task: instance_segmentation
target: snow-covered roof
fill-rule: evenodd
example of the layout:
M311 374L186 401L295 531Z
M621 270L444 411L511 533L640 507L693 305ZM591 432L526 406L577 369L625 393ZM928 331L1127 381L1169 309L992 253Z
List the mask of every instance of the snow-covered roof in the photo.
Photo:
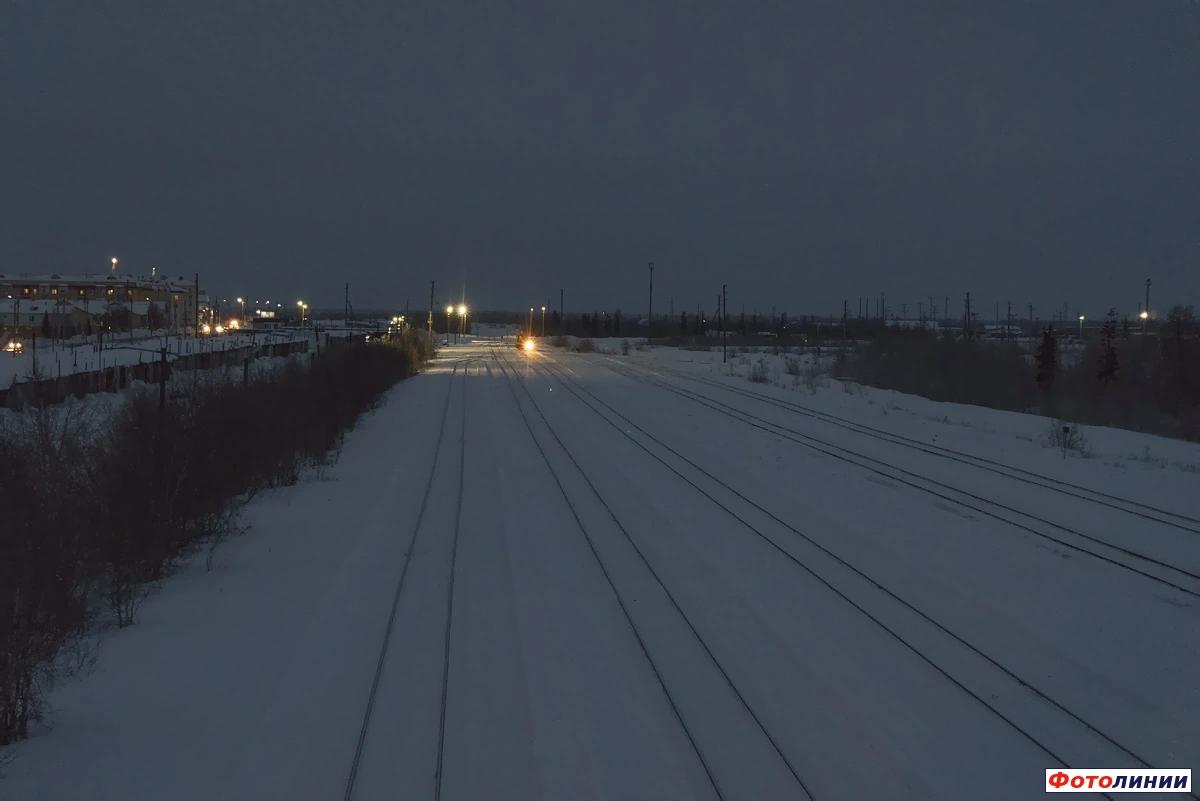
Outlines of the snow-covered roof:
M54 284L131 285L171 289L175 291L183 291L195 288L193 281L183 276L150 276L115 273L103 274L63 274L57 273L33 275L21 275L17 276L0 273L0 282L4 283L38 285L43 284Z

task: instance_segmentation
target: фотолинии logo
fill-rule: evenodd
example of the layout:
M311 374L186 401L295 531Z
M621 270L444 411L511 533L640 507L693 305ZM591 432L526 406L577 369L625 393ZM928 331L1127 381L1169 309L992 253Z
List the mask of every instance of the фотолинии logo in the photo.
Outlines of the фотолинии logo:
M1046 769L1046 793L1111 791L1128 793L1145 792L1161 793L1166 792L1191 793L1191 769Z

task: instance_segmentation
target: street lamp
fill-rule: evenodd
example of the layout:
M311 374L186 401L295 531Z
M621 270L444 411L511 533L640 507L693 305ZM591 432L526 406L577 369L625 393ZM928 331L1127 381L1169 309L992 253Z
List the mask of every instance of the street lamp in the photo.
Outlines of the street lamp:
M533 313L534 311L533 307L530 307L529 312L529 321L527 330L528 332L528 336L532 337L533 333L532 326Z
M1081 314L1078 318L1079 326L1079 337L1082 343L1083 335L1083 327L1085 316Z
M542 305L541 309L542 317L542 328L541 335L544 339L545 335L545 323L546 307Z
M454 313L454 305L448 304L445 309L446 317L446 326L447 342L449 342L452 331L451 324L451 319Z
M462 336L465 336L466 330L466 325L465 323L468 310L466 306L461 303L458 307L459 322L460 322L459 331Z
M236 299L240 306L240 322L244 324L245 320L245 302L243 297L237 297Z
M115 275L116 269L117 271L118 260L116 257L111 257L111 270Z
M302 330L304 328L305 312L307 308L307 304L301 300L297 300L297 305L300 311L300 326Z

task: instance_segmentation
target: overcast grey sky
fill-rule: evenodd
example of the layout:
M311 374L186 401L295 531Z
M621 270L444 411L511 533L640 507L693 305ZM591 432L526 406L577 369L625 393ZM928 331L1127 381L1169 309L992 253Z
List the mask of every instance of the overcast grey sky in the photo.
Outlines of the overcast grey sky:
M1149 273L1156 296L1200 304L1200 6L1195 0L996 2L564 2L485 4L270 0L248 3L0 0L1 272L103 269L114 254L131 270L197 271L219 293L340 304L342 282L354 284L356 304L425 305L430 277L457 287L466 275L470 302L485 308L522 308L567 290L567 308L645 310L647 260L656 261L656 308L710 306L723 280L730 284L730 307L827 312L884 290L891 306L950 295L955 309L968 289L988 311L994 301L1133 311Z

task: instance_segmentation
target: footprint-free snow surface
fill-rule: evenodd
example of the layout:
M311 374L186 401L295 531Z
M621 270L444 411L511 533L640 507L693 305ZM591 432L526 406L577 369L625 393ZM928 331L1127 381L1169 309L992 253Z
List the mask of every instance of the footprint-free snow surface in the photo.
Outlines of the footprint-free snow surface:
M719 354L658 349L619 355L519 350L483 341L445 348L429 371L400 385L350 434L337 462L251 502L242 518L249 531L220 546L210 572L201 557L184 565L145 601L136 627L104 634L92 668L59 684L35 736L4 753L0 797L8 801L420 800L639 799L1033 799L1043 797L1046 768L1200 768L1200 448L1122 432L1093 431L1090 460L1039 445L1048 421L811 381L807 388L752 384L721 367Z

